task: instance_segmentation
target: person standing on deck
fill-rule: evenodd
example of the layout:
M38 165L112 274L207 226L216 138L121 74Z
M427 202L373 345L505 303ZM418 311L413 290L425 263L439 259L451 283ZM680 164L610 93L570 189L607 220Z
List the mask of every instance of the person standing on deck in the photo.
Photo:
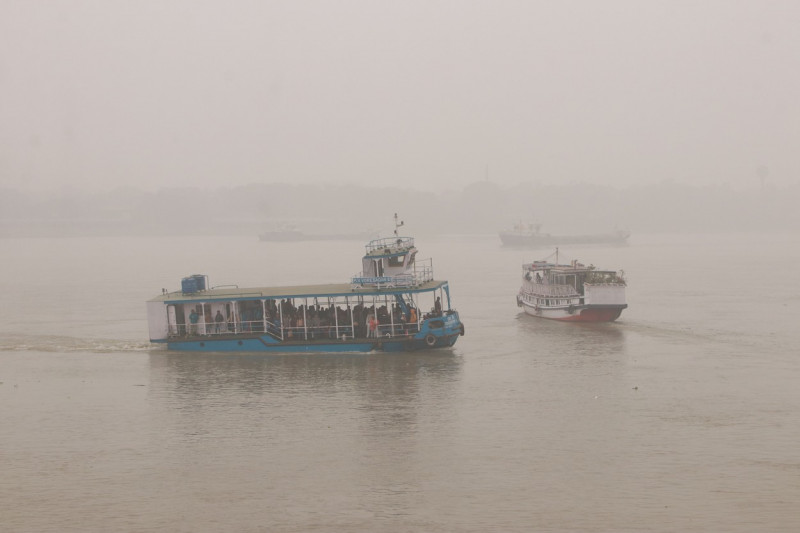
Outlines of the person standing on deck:
M197 313L195 309L192 309L189 316L190 324L189 335L197 335L197 324L199 319L199 315Z
M224 319L223 315L221 313L219 309L216 314L214 319L215 323L215 331L216 333L220 333Z
M400 333L407 335L408 333L407 321L405 313L399 312L399 316L400 322L399 326L400 328Z

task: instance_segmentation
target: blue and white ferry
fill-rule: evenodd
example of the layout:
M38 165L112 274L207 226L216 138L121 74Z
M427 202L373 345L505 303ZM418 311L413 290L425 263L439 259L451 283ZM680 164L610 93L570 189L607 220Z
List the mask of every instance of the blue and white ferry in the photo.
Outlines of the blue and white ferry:
M204 351L331 352L402 351L450 347L464 334L464 326L451 303L448 281L434 279L432 259L418 260L413 238L398 236L396 213L394 237L370 240L362 261L362 271L348 283L296 286L240 288L233 286L210 287L206 275L195 275L183 278L180 291L170 292L162 289L162 294L146 302L151 343L164 343L171 350Z

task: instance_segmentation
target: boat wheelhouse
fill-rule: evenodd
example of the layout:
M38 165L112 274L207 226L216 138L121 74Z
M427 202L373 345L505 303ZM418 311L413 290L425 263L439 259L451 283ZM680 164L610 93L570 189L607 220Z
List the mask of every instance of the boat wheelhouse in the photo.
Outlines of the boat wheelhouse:
M418 261L414 238L397 236L397 220L394 237L372 240L367 244L360 273L352 277L349 283L245 288L234 286L209 287L207 275L194 275L183 279L180 291L163 293L147 302L150 342L166 344L169 349L200 351L336 352L397 351L450 347L465 332L457 311L451 305L448 281L434 279L432 260Z
M569 264L558 264L558 249L555 250L555 262L544 260L523 264L522 285L517 296L517 303L528 315L557 320L583 322L607 322L616 320L627 306L625 293L626 285L623 271L598 270L592 265L586 266L574 260Z

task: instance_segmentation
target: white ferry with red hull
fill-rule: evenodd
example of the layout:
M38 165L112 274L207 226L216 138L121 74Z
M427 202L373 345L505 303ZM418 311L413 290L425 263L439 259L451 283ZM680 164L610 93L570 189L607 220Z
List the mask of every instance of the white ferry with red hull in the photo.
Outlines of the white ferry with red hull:
M554 263L548 260L536 261L523 265L522 285L517 296L517 303L528 315L555 320L578 322L608 322L616 320L627 306L625 293L626 283L622 271L600 270L591 265L587 267L575 260L568 264L558 264L558 251L556 250Z

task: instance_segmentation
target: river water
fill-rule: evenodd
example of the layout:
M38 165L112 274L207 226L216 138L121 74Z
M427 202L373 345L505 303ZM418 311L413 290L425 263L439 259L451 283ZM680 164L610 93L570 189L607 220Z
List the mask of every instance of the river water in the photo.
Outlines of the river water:
M505 250L495 235L417 237L420 258L432 257L436 278L449 279L453 301L467 327L453 350L397 354L278 355L171 353L148 344L144 301L167 289L176 290L186 274L209 274L211 284L263 285L345 281L360 269L362 242L260 243L256 237L0 239L0 530L43 532L476 531L800 531L800 283L797 235L734 235L634 235L628 247L572 246L561 249L561 257L627 272L629 306L617 323L597 325L558 324L522 315L515 303L522 263L546 257L551 250Z

